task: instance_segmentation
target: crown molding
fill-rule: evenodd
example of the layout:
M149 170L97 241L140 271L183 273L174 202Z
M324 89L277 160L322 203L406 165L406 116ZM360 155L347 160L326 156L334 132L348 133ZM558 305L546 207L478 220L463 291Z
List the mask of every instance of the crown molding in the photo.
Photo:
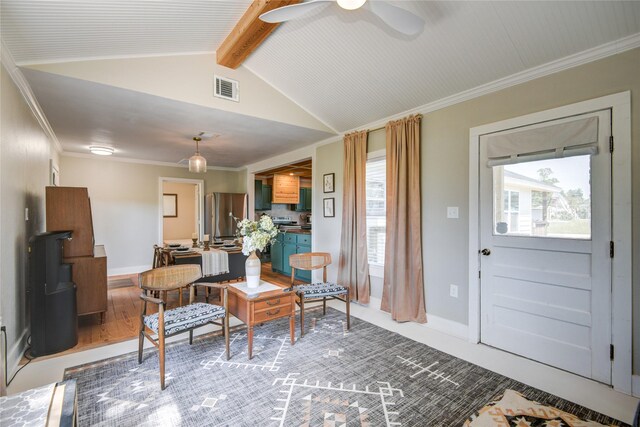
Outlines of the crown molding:
M363 129L381 129L389 122L413 114L425 114L476 98L571 68L601 59L633 49L640 47L640 32L626 37L532 68L447 97L375 121L370 123L341 132L337 131L339 135L329 137L314 143L310 146L313 150L318 147L337 142L342 140L344 134ZM283 155L279 154L265 160L274 160ZM244 166L249 169L258 162Z
M10 51L3 41L1 41L0 52L0 60L14 83L18 88L28 106L44 132L53 144L57 152L61 153L63 150L62 146L46 117L33 92L28 82L21 71L16 64Z
M640 47L640 33L636 33L629 36L555 60L511 75L441 99L382 119L377 120L368 124L344 131L343 134L364 129L377 129L385 126L387 122L399 119L412 114L425 114L476 98L533 80L611 56ZM334 141L329 138L315 144L323 145Z
M92 154L63 151L59 155L67 157L84 158L103 161L113 161L117 162L138 164L158 166L182 168L188 168L188 165L176 163L138 159L121 157L107 156L97 156ZM213 166L207 165L207 171L212 170L239 172L245 170L246 166L239 167L235 168L231 167Z

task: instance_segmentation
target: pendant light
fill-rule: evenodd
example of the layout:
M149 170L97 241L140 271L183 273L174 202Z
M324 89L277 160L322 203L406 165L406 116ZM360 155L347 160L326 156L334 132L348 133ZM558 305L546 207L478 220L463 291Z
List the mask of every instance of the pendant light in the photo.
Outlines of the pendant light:
M192 138L196 143L196 151L194 155L189 158L189 172L196 173L205 173L207 168L207 163L205 158L200 155L199 150L199 143L201 140L201 138L197 136Z

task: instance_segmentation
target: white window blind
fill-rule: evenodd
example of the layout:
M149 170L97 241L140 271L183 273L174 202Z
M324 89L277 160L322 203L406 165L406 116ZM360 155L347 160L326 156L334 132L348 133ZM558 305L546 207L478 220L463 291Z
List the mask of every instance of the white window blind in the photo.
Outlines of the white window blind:
M384 260L386 221L386 163L385 158L375 158L367 161L366 170L366 221L367 233L368 259L370 264L379 265L384 265Z
M495 166L548 159L584 155L598 154L598 117L593 116L564 122L559 124L545 124L530 126L523 130L512 131L486 136L488 161L487 166L491 167Z

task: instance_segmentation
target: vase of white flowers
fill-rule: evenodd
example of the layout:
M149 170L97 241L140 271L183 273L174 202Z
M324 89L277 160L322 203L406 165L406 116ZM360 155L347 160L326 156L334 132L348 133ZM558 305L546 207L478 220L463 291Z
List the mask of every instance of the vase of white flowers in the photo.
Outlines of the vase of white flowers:
M242 238L242 251L244 255L249 255L245 263L247 284L248 288L258 288L260 281L261 263L255 252L256 250L263 251L268 244L274 243L278 233L277 229L269 216L263 215L258 222L245 219L237 223L237 235Z

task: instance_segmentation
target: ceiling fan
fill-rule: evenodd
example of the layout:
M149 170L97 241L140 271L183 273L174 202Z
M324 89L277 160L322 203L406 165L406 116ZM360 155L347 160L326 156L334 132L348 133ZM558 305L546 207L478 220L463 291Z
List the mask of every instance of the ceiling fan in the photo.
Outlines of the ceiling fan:
M411 12L393 5L386 1L378 0L369 1L365 0L313 0L308 2L280 7L260 15L260 20L270 23L278 23L300 18L314 10L319 10L329 6L335 7L336 4L343 9L348 10L355 10L365 6L377 16L391 28L405 35L415 35L421 32L424 26L424 20Z

